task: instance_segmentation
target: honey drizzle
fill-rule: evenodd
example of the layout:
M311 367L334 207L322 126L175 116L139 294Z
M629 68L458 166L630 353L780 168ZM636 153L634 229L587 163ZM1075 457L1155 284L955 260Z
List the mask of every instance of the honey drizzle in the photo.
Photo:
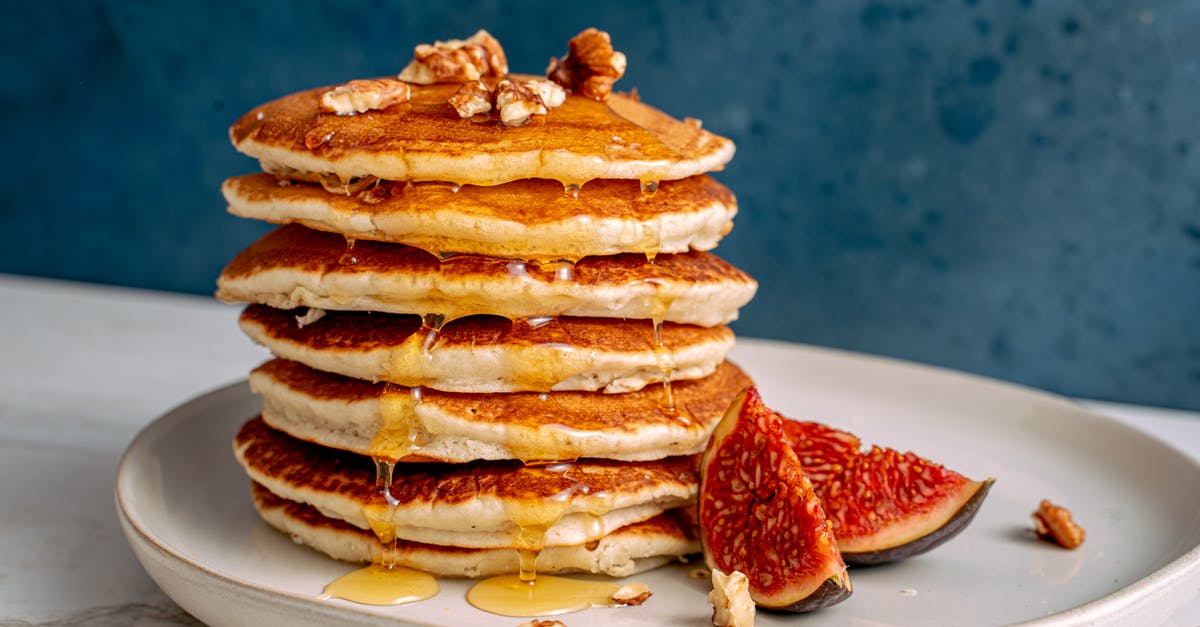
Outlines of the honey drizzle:
M386 372L384 379L401 384L415 380L422 380L429 371L433 363L434 353L441 335L441 331L447 320L446 314L423 314L421 328L414 332L399 345L392 349L386 360L385 368Z
M573 374L573 363L581 350L577 347L569 344L551 342L529 344L524 353L506 359L509 365L507 369L511 374L511 383L516 390L542 393L551 391L558 384Z
M442 329L446 321L446 314L425 314L422 318L422 329L425 333L425 338L422 344L422 349L424 356L428 359L432 359L433 351Z
M371 507L364 508L368 523L380 542L381 550L375 561L368 566L348 573L327 585L319 598L325 599L336 597L363 604L385 606L412 603L432 597L440 590L437 581L429 573L397 565L398 553L397 549L398 537L394 520L394 513L399 503L392 492L395 461L378 457L373 457L376 468L376 485L386 505L382 513Z
M389 382L385 384L379 399L380 425L368 451L375 465L376 487L385 507L365 506L364 513L370 527L380 542L381 550L375 561L367 567L352 572L328 584L320 598L336 597L370 605L392 605L415 602L435 596L439 589L436 580L428 573L398 565L398 536L395 520L399 503L392 491L396 462L420 450L422 430L416 410L423 398L422 387L405 388ZM420 343L420 356L429 361L446 318L441 314L427 314L422 317L421 332L414 333L400 350L406 356L397 359L411 365L415 358L412 354L416 341Z
M379 399L380 411L380 426L369 447L369 454L378 463L382 460L400 460L421 449L420 438L422 431L416 409L422 400L422 389L419 385L408 389L387 382Z
M346 248L344 252L338 259L338 264L342 266L356 265L360 261L354 252L354 248L356 243L356 239L348 236L345 238L346 244Z
M561 259L548 262L546 264L554 269L554 281L561 281L565 282L572 281L574 277L574 273L575 261L566 259Z
M577 492L581 489L586 493L587 488L567 475L574 466L572 462L560 462L542 466L541 470L558 474L570 481L568 487L553 495L547 497L537 504L504 502L504 509L508 519L517 527L513 536L513 542L518 554L519 569L518 574L520 580L530 582L536 580L536 561L545 544L546 533L567 513Z
M369 566L352 571L328 584L319 599L340 598L367 605L386 606L412 603L433 597L440 590L437 580L429 573L401 566L387 567L374 563Z
M672 416L678 416L678 413L673 393L672 380L674 368L674 355L665 345L663 341L663 320L656 317L653 321L653 331L654 351L657 364L662 374L663 398L663 405Z
M536 566L539 553L544 549L546 532L562 519L577 496L593 494L588 486L568 476L575 466L573 462L554 462L546 464L527 464L550 472L559 473L571 482L566 488L536 505L505 504L505 512L517 528L513 538L518 558L518 573L492 577L476 583L468 592L467 601L477 609L504 616L550 616L593 607L622 605L611 598L621 586L612 583L571 579L537 573ZM592 512L582 512L587 524L585 548L595 551L605 530L602 518Z
M531 279L527 269L527 264L525 261L517 260L512 260L508 262L506 269L508 277L522 279Z
M380 558L380 565L389 569L395 566L397 554L397 535L394 514L399 504L392 492L391 488L394 478L395 461L378 457L372 457L376 467L376 487L386 506L382 516L373 507L366 511L369 524L379 540L383 548Z
M650 279L651 284L655 286L656 290L652 298L651 307L652 333L653 347L657 364L662 374L662 383L663 395L662 408L675 420L685 425L691 425L692 419L676 405L672 383L674 370L676 365L674 353L665 345L663 325L673 300L661 292L662 283Z
M610 607L622 605L611 598L621 587L617 584L608 582L579 580L549 575L543 575L535 581L525 581L514 575L502 575L483 580L467 592L467 601L476 608L498 615L514 617L551 616L586 609L590 607Z

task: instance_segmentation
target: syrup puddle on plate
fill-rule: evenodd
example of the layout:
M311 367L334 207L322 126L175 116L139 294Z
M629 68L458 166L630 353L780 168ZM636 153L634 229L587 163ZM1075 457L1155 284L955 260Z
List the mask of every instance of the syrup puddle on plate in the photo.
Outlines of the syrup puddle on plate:
M434 597L439 591L439 586L435 578L428 573L400 566L387 566L380 564L373 564L351 572L333 581L325 587L320 599L339 598L366 605L385 606L412 603Z
M537 575L533 581L523 580L517 573L492 577L475 584L467 593L467 601L473 606L489 613L513 617L529 617L557 615L595 607L609 607L623 605L612 598L621 586L611 583L579 580L549 575Z

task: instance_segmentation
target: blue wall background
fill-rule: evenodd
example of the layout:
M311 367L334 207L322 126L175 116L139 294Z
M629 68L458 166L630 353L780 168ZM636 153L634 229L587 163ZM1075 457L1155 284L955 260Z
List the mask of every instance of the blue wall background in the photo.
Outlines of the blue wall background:
M1200 409L1200 37L1200 2L912 0L763 3L648 1L621 4L458 0L452 3L298 2L30 2L9 9L0 25L0 132L6 147L0 193L0 271L210 294L221 265L266 228L225 215L218 183L256 165L229 148L225 129L237 116L259 102L305 87L398 72L417 43L467 35L484 26L504 43L514 70L540 72L588 24L607 29L630 62L619 89L637 88L645 100L677 116L690 115L738 142L738 155L721 177L739 196L742 213L719 253L758 277L762 289L737 326L738 333L834 346L949 366L1074 395Z

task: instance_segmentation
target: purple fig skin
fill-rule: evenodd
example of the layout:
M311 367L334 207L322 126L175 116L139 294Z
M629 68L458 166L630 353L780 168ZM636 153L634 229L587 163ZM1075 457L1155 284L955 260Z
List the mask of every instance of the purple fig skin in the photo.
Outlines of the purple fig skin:
M901 545L880 550L854 553L842 552L843 559L848 566L867 566L884 564L916 556L934 549L957 535L969 525L982 505L995 479L990 478L982 482L976 491L945 524L914 540Z
M831 606L846 600L852 593L852 589L848 584L848 580L844 582L840 578L832 577L824 581L822 585L806 597L785 607L770 607L758 604L759 609L780 613L805 613Z

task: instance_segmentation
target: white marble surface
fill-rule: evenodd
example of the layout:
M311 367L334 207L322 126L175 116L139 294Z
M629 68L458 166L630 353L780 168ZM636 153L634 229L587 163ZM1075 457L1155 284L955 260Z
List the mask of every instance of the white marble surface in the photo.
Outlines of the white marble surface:
M0 625L175 625L196 623L159 591L134 558L119 529L113 503L113 482L121 453L139 429L170 408L198 394L239 379L267 354L244 338L235 326L238 309L197 297L0 275L0 522ZM1200 459L1200 413L1090 402L1095 409L1135 425ZM1167 624L1179 627L1200 625L1200 590Z

